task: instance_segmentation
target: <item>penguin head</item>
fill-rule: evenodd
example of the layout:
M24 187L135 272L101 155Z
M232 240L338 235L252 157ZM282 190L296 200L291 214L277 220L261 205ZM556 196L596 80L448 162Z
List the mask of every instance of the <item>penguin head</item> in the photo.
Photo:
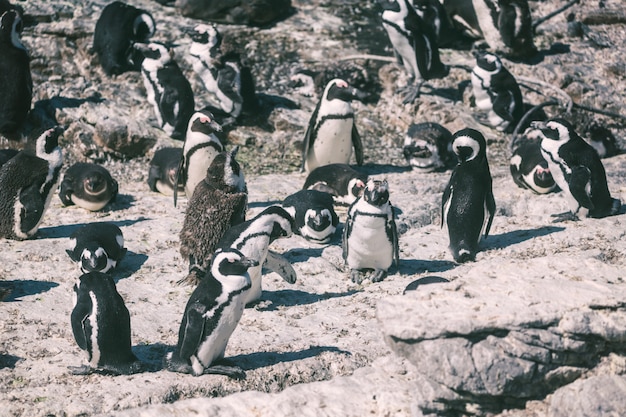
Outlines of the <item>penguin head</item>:
M220 124L216 122L213 115L210 111L206 110L202 110L194 113L190 119L188 125L188 133L198 132L206 134L204 135L209 135L216 132L221 132L222 128Z
M571 123L564 119L559 118L555 118L544 122L535 121L531 123L531 127L535 128L540 130L543 138L541 139L564 143L569 142L570 140L578 138L582 141L582 138L579 138L574 128Z
M496 73L500 71L503 67L502 62L498 56L492 53L480 51L475 53L476 65L483 70L490 73Z
M367 98L370 95L356 88L352 87L343 79L336 78L330 81L327 85L324 92L323 97L326 101L339 100L348 103L353 100L357 100L361 101Z
M478 131L470 128L466 128L456 132L453 136L452 148L454 153L456 154L460 164L476 160L482 159L486 157L486 142L484 136Z
M272 232L270 234L270 242L282 237L290 237L295 229L296 229L294 217L284 208L278 205L272 205L259 214L258 217L269 216L269 220L273 222Z
M366 187L367 177L363 178L365 179L357 178L353 178L349 181L348 186L348 190L351 195L355 197L353 198L358 198L363 195L363 193Z
M533 175L533 181L538 187L547 189L553 187L555 183L554 179L545 159L539 164L535 167Z
M363 199L368 203L374 206L380 207L388 202L389 198L388 182L384 179L383 181L370 179L368 182L363 194Z
M200 48L209 50L211 56L216 56L222 42L222 37L215 26L211 24L199 24L192 29L189 34L193 42L192 47L192 54L194 48Z
M25 46L23 45L19 36L23 29L23 22L20 13L14 8L3 13L0 17L0 39L4 42L10 42L12 46L19 49L26 50Z
M133 30L134 40L138 42L146 42L155 34L156 25L152 15L144 11L136 17L133 23Z
M163 67L173 59L173 51L169 49L166 45L156 42L152 42L148 43L136 43L132 46L141 53L145 58L142 64L143 67L148 70L157 69Z
M260 265L258 261L244 256L241 252L233 248L229 248L225 249L218 249L214 254L211 265L211 274L219 281L230 276L241 276L247 273L248 268Z
M43 159L49 159L48 156L54 153L58 148L58 141L60 136L64 131L63 127L57 126L47 130L41 134L38 138L36 142L36 155Z
M105 249L101 247L92 247L91 249L85 248L81 254L81 270L86 273L87 272L99 271L100 272L106 272L110 269L109 262L109 258L107 253Z
M596 122L592 122L588 128L588 134L585 139L598 153L601 158L605 158L619 154L620 150L618 148L617 141L610 129Z
M83 179L83 187L85 191L88 195L98 195L103 193L107 188L108 183L107 179L100 172L94 171L87 174Z
M307 210L304 217L306 226L313 230L318 232L326 230L330 226L332 225L332 217L331 213L328 209L324 208L313 208Z

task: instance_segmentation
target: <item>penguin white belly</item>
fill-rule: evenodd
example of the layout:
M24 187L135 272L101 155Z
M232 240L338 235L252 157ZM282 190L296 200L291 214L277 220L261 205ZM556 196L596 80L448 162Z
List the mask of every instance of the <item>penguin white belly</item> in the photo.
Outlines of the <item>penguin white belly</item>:
M471 0L477 17L477 22L479 22L480 29L486 42L487 42L492 49L499 51L506 49L498 29L496 27L491 15L491 11L484 0Z
M490 97L487 90L490 86L489 79L490 75L486 73L478 68L475 68L471 75L471 79L476 107L481 110L486 111L491 111L493 107Z
M94 368L97 368L101 357L101 354L98 342L98 338L99 328L98 321L99 305L96 297L94 293L90 290L89 294L92 304L91 314L88 316L88 320L91 326L91 333L90 338L91 344L91 348L89 360L90 365Z
M269 242L269 238L262 237L264 238L255 238L248 240L244 246L238 249L248 258L256 260L259 264L256 266L248 268L248 275L250 276L251 286L244 294L244 305L255 301L261 298L262 292L262 268L267 256ZM237 241L235 241L232 247L237 247Z
M393 248L392 244L386 237L385 226L386 228L386 218L380 217L361 216L357 215L358 217L352 226L352 231L348 241L348 255L346 260L349 267L353 269L358 269L369 268L386 270L391 266L393 258Z
M70 198L75 205L85 208L91 211L99 211L108 204L108 201L88 201L80 198L73 194Z
M552 152L543 148L545 142L542 142L542 154L548 163L548 166L555 182L563 192L570 209L574 213L579 213L586 217L588 210L579 206L578 201L573 196L570 191L569 184L565 177L563 170L563 167L570 174L571 170L567 164L560 158L556 152Z
M153 106L159 127L163 127L163 121L157 97L157 95L162 97L163 91L159 84L156 71L144 71L143 76L144 86L146 90L148 102L153 105Z
M189 158L187 164L187 171L186 173L187 179L185 183L185 191L187 198L191 198L193 192L198 184L206 177L208 168L215 157L218 153L213 147L206 147L195 151Z
M399 32L396 28L390 25L383 23L383 26L387 32L391 43L398 54L402 59L403 66L411 77L420 76L416 71L417 65L416 54L413 47L403 33Z
M309 153L307 159L308 170L312 170L319 166L323 166L335 163L349 164L352 153L352 134L353 118L346 119L336 119L326 120L318 130L317 138L316 138L312 149Z

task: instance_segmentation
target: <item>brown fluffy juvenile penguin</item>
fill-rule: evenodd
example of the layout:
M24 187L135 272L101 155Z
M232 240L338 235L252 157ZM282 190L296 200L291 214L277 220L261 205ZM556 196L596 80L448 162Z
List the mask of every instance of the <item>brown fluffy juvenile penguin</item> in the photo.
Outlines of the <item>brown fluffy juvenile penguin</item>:
M231 226L241 223L245 220L245 212L247 208L247 190L243 173L239 164L235 159L238 149L237 145L231 151L218 154L208 168L206 178L197 185L187 207L183 226L179 236L181 245L180 251L183 258L189 259L189 274L177 283L182 284L191 284L196 285L207 270L212 256L217 244L224 234Z

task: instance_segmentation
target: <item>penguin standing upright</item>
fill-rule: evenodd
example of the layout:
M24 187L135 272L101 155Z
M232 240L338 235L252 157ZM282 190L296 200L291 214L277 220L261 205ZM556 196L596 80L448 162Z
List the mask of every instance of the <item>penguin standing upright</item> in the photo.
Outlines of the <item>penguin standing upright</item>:
M119 227L114 224L105 222L85 224L71 234L70 239L69 247L66 251L72 261L80 264L81 270L84 273L96 271L106 273L115 268L120 260L125 256L127 250L124 246L124 240L122 232Z
M429 122L410 125L405 136L403 148L403 154L408 164L416 170L423 172L441 171L447 169L455 158L451 149L452 143L452 136L451 132L440 124Z
M453 172L442 197L442 225L447 224L450 243L450 247L454 260L459 263L474 261L482 233L487 237L495 214L496 207L492 189L492 180L486 154L486 141L481 133L473 129L465 128L453 134L453 150L457 156L459 162Z
M183 155L183 149L178 147L166 147L160 149L155 152L149 166L149 172L147 182L151 191L157 192L169 196L173 196L175 192L183 191L181 186L178 182L178 175L179 165Z
M206 270L217 244L229 227L244 222L247 205L247 190L242 169L235 158L239 147L235 147L227 152L223 152L216 156L207 171L205 179L198 184L187 206L183 226L179 235L181 245L180 250L183 259L189 259L189 274L177 283L182 284L197 284L199 278Z
M303 143L302 162L302 171L310 172L317 167L334 163L348 164L352 155L352 149L354 149L357 165L363 165L363 147L359 133L354 122L354 114L350 101L364 99L367 94L355 88L350 87L348 83L340 79L333 79L328 84L310 119Z
M325 192L314 190L302 190L290 195L283 200L282 205L295 219L295 227L294 232L300 235L307 240L315 243L324 244L328 243L331 239L339 222L338 217L333 206L334 201L332 196Z
M217 245L218 249L226 250L228 248L233 248L238 250L247 258L257 261L258 265L248 268L251 281L251 288L246 294L244 303L247 305L260 299L262 292L262 269L267 267L280 275L288 282L292 284L296 281L296 274L287 260L276 254L270 257L270 262L266 263L269 252L269 245L277 239L291 236L295 228L294 218L284 209L275 205L267 208L250 220L233 226L227 230ZM276 264L280 265L280 269L275 270L271 268Z
M30 65L30 59L28 53L19 36L23 23L19 12L13 8L0 15L0 125L0 134L12 136L17 133L25 121L31 106L33 86Z
M83 375L95 372L118 375L123 374L132 374L140 371L142 367L141 363L132 352L131 345L130 315L123 299L118 292L112 277L100 272L90 272L80 276L73 288L74 292L73 300L74 306L71 315L71 322L73 334L78 346L88 354L89 364L78 367L68 367L73 374Z
M188 199L191 198L196 187L206 176L207 170L216 156L224 150L222 142L214 133L221 131L221 127L214 119L213 115L208 110L202 110L194 113L189 121L184 143L183 148L183 154L178 171L178 181L183 183L185 193Z
M471 79L476 107L486 113L486 120L481 116L476 119L481 123L494 128L499 131L512 132L524 114L524 108L522 94L515 78L503 65L499 57L491 53L479 53L476 57L476 65L471 72Z
M109 203L115 200L118 194L118 183L111 175L105 167L91 163L76 163L65 171L60 185L59 196L62 202L65 206L76 205L91 211L98 211L102 209Z
M250 277L247 271L250 267L257 266L257 261L246 257L236 249L230 248L216 251L210 269L190 296L180 325L177 345L174 351L167 353L164 359L164 367L170 371L190 374L197 376L204 374L215 374L226 375L232 378L241 379L245 378L245 373L239 367L225 363L224 356L229 339L239 322L244 310L246 293L251 287Z
M92 51L98 55L100 63L107 75L118 75L128 71L140 71L143 57L133 46L136 42L145 43L154 35L156 27L155 21L150 13L119 1L114 1L105 7L95 25Z
M437 42L437 37L433 30L432 26L419 16L409 0L377 0L383 10L382 17L382 24L387 33L399 63L403 66L411 78L413 85L408 85L403 92L405 94L404 103L412 103L419 95L421 86L424 82L432 79L445 77L449 72L449 68L440 61L439 50Z
M11 159L0 168L0 237L21 240L30 238L36 233L47 209L58 181L63 159L61 150L58 144L58 139L64 130L60 126L46 130L37 140L35 155L27 151L22 151Z
M148 101L153 105L159 126L174 139L183 139L188 123L194 111L194 98L193 91L189 82L178 65L173 58L173 52L161 43L152 42L148 44L138 43L133 46L145 56L141 66L144 83L147 94Z
M372 271L368 277L373 283L384 279L392 263L397 267L399 262L399 247L397 230L395 222L395 210L389 199L388 182L370 179L367 184L362 197L358 199L350 206L344 229L342 244L343 258L350 269L351 280L359 285L364 278L364 272Z
M600 218L617 214L621 207L621 201L611 197L607 183L606 173L602 162L595 149L581 138L570 123L563 119L558 118L542 122L534 122L533 127L540 129L542 134L541 149L543 155L547 161L555 181L565 195L571 211L555 215L556 221L569 220L576 220L582 217Z
M361 173L346 164L329 164L316 168L310 172L305 181L303 189L315 190L325 192L333 196L335 203L349 205L353 203L357 198L361 196L368 180L367 174Z
M556 188L556 184L546 160L542 155L540 133L539 129L528 128L519 140L514 143L513 152L510 161L510 171L514 181L520 188L528 189L537 194L548 194Z

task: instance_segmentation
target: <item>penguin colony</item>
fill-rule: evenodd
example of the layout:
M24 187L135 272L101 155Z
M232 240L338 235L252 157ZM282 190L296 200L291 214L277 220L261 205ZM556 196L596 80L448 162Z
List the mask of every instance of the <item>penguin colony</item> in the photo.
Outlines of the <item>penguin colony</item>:
M196 285L183 312L176 346L163 358L163 369L197 376L209 373L245 379L245 372L225 358L225 348L247 305L262 299L262 267L277 273L290 284L296 282L296 272L285 257L268 249L273 241L296 234L317 244L333 244L340 220L334 206L349 205L340 239L348 277L356 284L381 281L401 263L396 214L387 180L375 179L349 165L353 154L357 165L363 165L366 158L351 102L368 96L341 79L332 79L322 93L303 139L302 170L308 172L303 189L247 220L247 190L242 168L236 160L238 146L227 150L217 134L223 129L209 109L195 110L191 87L166 44L150 41L157 27L150 13L116 1L105 7L95 29L93 47L106 74L112 76L128 71L142 71L147 100L154 108L159 126L172 138L184 140L183 146L157 150L149 166L148 187L168 196L184 191L188 201L180 237L180 252L189 267L189 275L179 282ZM142 364L131 349L130 315L112 277L127 251L121 229L113 223L91 223L78 228L70 237L67 253L83 274L76 280L70 321L76 344L87 353L88 365L69 368L72 373L130 374L142 371ZM516 56L527 56L535 50L529 30L529 11L527 1L496 2L484 0L484 6L500 12L500 17L483 16L482 7L467 13L468 2L438 1L379 0L383 24L400 63L410 76L410 85L401 90L407 104L418 99L422 84L431 79L445 77L450 69L439 58L438 44L450 45L450 19L458 16L468 31L480 32L495 50L505 50ZM468 128L452 133L439 124L428 122L409 126L402 151L409 167L426 172L442 172L454 166L441 200L441 223L447 227L450 253L457 264L476 260L481 237L488 237L496 211L486 140L481 132ZM599 153L576 133L576 127L562 118L532 122L534 138L514 149L510 170L516 184L542 195L558 188L565 194L571 210L557 215L557 221L597 218L619 214L622 203L611 195ZM63 130L54 126L36 138L35 151L5 152L0 157L0 236L9 239L30 239L36 234L60 178L63 154L57 142ZM1 72L10 73L14 83L0 83L0 134L11 134L23 124L30 107L32 88L27 52L19 37L22 27L20 9L10 7L0 13L0 32ZM215 112L239 118L244 102L239 61L220 55L221 37L215 26L200 24L192 29L191 61L208 92L217 98ZM471 78L477 108L488 113L483 120L487 128L510 132L524 115L521 91L496 54L478 53ZM66 170L58 195L65 206L74 205L93 211L102 210L118 194L118 184L102 166L80 163Z

